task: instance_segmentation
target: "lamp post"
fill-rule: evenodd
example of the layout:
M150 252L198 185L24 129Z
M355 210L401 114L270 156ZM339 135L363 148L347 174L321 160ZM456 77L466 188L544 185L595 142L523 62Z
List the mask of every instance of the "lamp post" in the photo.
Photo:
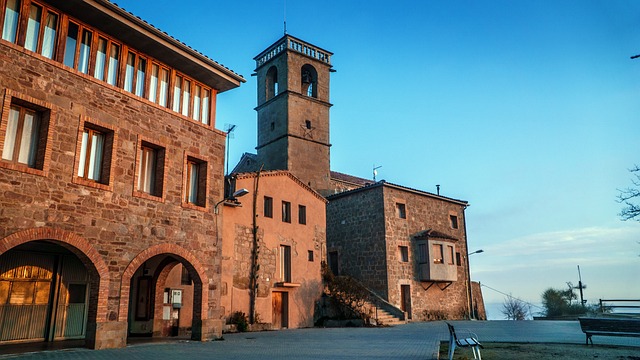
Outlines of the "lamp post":
M468 279L469 293L470 311L470 315L471 319L477 319L477 316L473 301L473 295L472 284L470 274L470 267L469 256L475 254L483 253L485 251L482 249L478 249L480 250L477 250L467 254L467 271Z

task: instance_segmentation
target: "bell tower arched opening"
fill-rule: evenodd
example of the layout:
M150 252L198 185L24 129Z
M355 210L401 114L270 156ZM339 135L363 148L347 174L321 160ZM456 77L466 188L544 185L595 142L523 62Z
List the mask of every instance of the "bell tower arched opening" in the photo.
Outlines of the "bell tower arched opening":
M271 66L267 72L265 80L266 90L266 99L267 101L278 95L279 91L278 76L278 71L276 66Z
M305 95L309 97L317 98L317 85L318 75L316 69L312 65L306 64L301 67L301 94Z

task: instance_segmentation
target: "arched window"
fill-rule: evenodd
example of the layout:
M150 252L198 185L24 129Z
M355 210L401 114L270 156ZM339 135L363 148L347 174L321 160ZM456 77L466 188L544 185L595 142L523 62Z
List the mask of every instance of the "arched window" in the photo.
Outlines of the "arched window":
M307 64L302 67L301 72L301 94L311 97L317 98L317 72L313 66Z
M277 69L274 65L267 71L266 78L266 101L278 95L278 78Z

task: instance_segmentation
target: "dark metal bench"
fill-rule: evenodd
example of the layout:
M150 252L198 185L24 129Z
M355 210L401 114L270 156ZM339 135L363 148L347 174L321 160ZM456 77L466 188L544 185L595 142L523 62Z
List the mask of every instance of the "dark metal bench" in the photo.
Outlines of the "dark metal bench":
M448 328L450 333L449 348L449 360L453 360L453 355L456 347L471 347L473 352L474 358L475 359L481 360L480 349L484 347L479 343L477 335L467 331L463 331L469 334L469 337L463 338L457 338L456 332L452 324L447 323Z
M588 345L590 341L593 346L592 335L605 336L617 336L640 337L640 319L628 319L606 318L579 318L580 325L582 330L586 335L586 344Z

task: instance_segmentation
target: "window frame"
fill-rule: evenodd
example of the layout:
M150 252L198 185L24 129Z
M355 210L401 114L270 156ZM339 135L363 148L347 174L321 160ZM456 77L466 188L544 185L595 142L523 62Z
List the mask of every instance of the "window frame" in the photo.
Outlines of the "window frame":
M407 219L406 204L402 202L397 202L395 203L396 213L396 217L400 219Z
M2 108L0 108L0 168L3 168L43 176L47 176L49 171L52 151L51 147L52 137L52 132L55 125L56 111L52 104L8 89L6 89L2 98ZM38 147L35 167L30 167L26 164L6 160L2 159L2 153L6 139L6 136L11 107L17 105L40 113L40 126L38 138Z
M292 283L292 273L291 250L291 246L287 245L281 244L279 248L279 270L280 282L287 283Z
M409 261L409 247L405 245L399 245L398 248L399 254L399 258L400 262L404 263L408 263Z
M285 201L283 199L282 204L282 222L289 223L291 223L291 202Z
M133 196L139 197L160 202L164 202L165 198L164 191L164 185L166 181L166 170L167 166L166 149L147 140L146 138L139 135L137 140L136 151L135 172L133 188ZM145 165L145 157L143 155L145 149L155 151L155 168L153 172L154 179L154 186L152 192L147 192L139 188L140 177L146 174L140 174Z
M455 214L449 214L449 221L451 229L459 229L459 220L457 215Z
M273 218L273 198L268 196L264 196L263 201L263 216L266 218Z
M432 254L433 264L441 265L444 264L444 248L443 244L439 243L433 243L431 244Z
M206 212L209 206L208 201L208 161L199 157L189 154L185 151L183 163L183 182L182 205L183 207ZM189 197L191 188L193 185L191 182L191 175L195 165L198 172L197 177L197 190L196 201L191 201Z
M115 157L117 140L118 138L116 128L112 126L89 117L82 115L79 122L75 155L74 170L72 177L72 182L74 183L101 189L108 191L113 191L114 181L114 173L113 168L115 164ZM90 129L94 131L100 132L105 134L102 157L101 173L100 180L93 180L78 175L82 148L82 140L85 129ZM85 155L85 170L86 168L86 162L90 160Z
M60 33L62 16L60 12L54 10L48 6L36 1L28 1L29 8L27 9L27 2L22 1L20 17L25 16L27 23L23 31L22 44L23 47L28 50L39 54L49 59L56 59L57 53L57 46L60 39ZM26 44L26 37L28 32L31 7L40 7L41 10L37 34L36 35L36 40L35 49L27 49ZM55 34L53 37L53 43L51 47L51 56L43 55L43 47L45 36L47 15L51 13L56 15L57 19L54 30ZM22 14L22 10L27 10L24 15Z
M302 225L306 225L307 223L307 219L306 214L307 216L307 210L306 212L307 207L304 205L300 205L299 203L298 208L298 223Z

